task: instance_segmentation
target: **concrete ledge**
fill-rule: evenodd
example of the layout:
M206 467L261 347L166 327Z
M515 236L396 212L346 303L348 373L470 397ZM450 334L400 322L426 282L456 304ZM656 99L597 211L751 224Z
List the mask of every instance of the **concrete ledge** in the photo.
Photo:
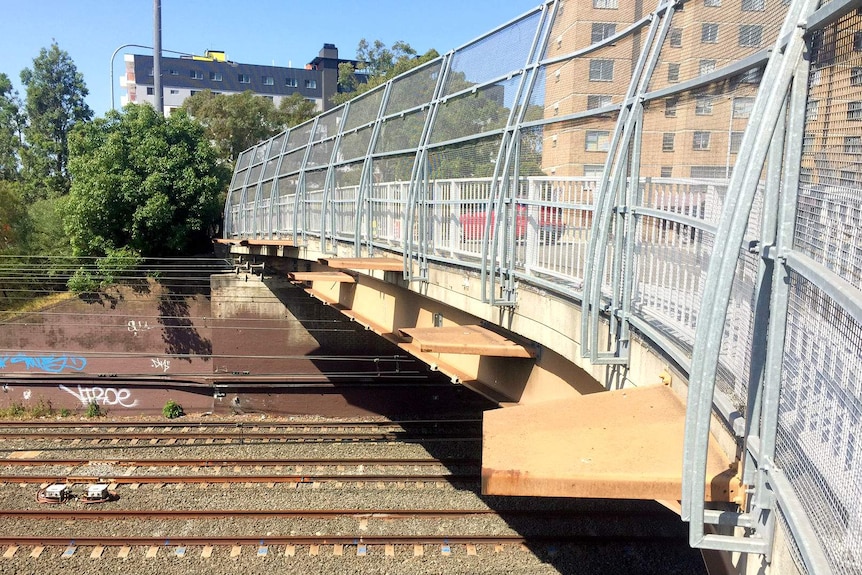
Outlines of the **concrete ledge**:
M291 272L287 274L290 281L306 282L309 281L327 281L341 283L356 283L355 277L345 272L329 271L322 271L320 272Z
M527 348L501 335L477 325L461 325L426 328L407 328L398 330L404 335L411 337L422 352L486 355L500 357L536 358L536 350Z
M364 258L319 258L320 262L332 268L339 269L378 270L387 271L403 271L404 265L403 261L399 258L383 257L368 257Z
M585 395L575 398L485 412L483 426L482 493L488 495L512 495L675 500L681 500L682 464L685 406L668 386L658 385ZM731 464L711 440L704 500L729 502L735 500L739 492L739 485Z

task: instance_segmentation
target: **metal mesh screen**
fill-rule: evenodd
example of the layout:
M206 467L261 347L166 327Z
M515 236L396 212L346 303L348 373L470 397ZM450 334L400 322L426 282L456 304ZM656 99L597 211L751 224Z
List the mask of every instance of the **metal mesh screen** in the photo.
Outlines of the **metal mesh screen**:
M375 149L375 153L392 152L418 148L428 112L425 108L417 111L388 119L382 125Z
M521 70L527 65L531 47L536 37L541 13L535 12L457 51L453 57L444 93L448 95L461 91L467 86L483 84Z
M388 100L384 114L388 116L426 104L431 101L437 84L442 62L437 60L396 79L392 83Z
M788 4L783 2L768 2L764 0L739 0L735 2L686 2L683 10L674 13L671 30L665 39L656 73L651 80L650 89L655 90L702 76L739 61L763 49L770 48L775 41L787 11Z
M859 190L862 185L862 33L862 18L857 11L815 35L805 127L800 196L797 215L794 247L825 266L858 288L862 288L862 197Z
M344 131L346 132L370 123L376 120L378 115L384 91L382 86L350 101L349 109L346 120L344 123Z
M862 416L862 359L859 354L862 344L862 327L848 313L801 276L793 274L792 278L780 405L776 460L792 483L799 497L805 500L808 514L837 573L859 573L862 568L862 463L857 442Z
M438 108L430 143L439 143L505 128L513 103L514 94L521 80L521 74L508 79L444 100Z

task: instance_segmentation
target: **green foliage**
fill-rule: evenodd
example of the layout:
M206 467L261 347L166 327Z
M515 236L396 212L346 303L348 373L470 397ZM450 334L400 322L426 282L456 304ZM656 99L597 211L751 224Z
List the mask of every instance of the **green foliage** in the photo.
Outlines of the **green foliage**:
M27 235L29 221L25 204L23 202L23 189L19 183L0 179L0 253L10 253L19 249Z
M61 408L60 411L60 417L64 417L62 418L68 417L71 415L71 411L67 408Z
M32 69L26 68L21 73L21 81L26 87L26 100L25 109L28 121L23 130L27 146L22 149L21 157L28 201L67 193L70 188L68 136L75 124L89 121L94 115L84 100L89 93L82 76L67 53L53 43L49 49L43 48L34 60Z
M127 247L123 247L115 250L110 250L106 256L97 260L96 264L101 276L101 284L103 287L107 285L116 283L124 276L128 276L143 260L140 255Z
M173 400L168 400L164 406L162 410L163 415L165 418L172 419L180 417L184 415L183 408Z
M289 126L297 125L313 117L316 113L315 105L297 93L283 100L277 110L270 99L261 97L248 90L239 94L213 94L209 89L198 93L185 100L183 107L188 113L204 126L208 140L215 143L221 158L228 162L234 162L240 152L282 131Z
M100 417L104 415L100 406L95 400L91 400L87 405L85 416L89 418L93 418Z
M79 126L70 136L70 171L73 177L65 225L75 255L102 256L122 247L142 256L184 255L210 249L210 234L220 220L223 205L222 196L230 177L229 167L219 160L201 125L180 111L166 118L147 105L128 105L123 112L109 111L105 118Z
M76 270L67 282L68 289L74 293L80 294L83 293L91 293L96 292L99 288L100 284L92 274L84 269L80 269Z
M29 419L51 417L57 413L50 402L39 399L35 405L29 406L25 406L16 402L6 408L0 409L0 419L10 419L14 418L21 419ZM69 415L69 409L62 409L59 414L64 417ZM64 411L66 415L63 415Z
M287 128L296 126L312 118L318 114L315 103L305 98L299 92L295 92L287 97L282 99L278 107L279 121L283 128Z
M12 180L18 178L18 161L22 138L22 131L24 124L24 118L20 111L21 104L9 78L6 74L0 72L0 180ZM0 222L4 221L0 217Z
M29 205L27 213L27 223L23 240L23 252L36 255L67 255L70 247L70 239L64 229L64 217L66 213L68 204L68 196L63 196L37 200Z

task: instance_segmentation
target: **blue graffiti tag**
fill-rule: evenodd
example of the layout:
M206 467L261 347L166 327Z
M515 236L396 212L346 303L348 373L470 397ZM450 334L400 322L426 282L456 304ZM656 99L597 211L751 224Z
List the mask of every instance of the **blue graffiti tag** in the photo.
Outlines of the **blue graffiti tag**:
M51 373L60 373L67 369L78 371L83 371L87 363L86 359L82 357L52 356L47 356L35 357L22 354L18 354L14 356L0 356L0 369L5 369L13 364L23 364L24 368L29 371L34 370L39 370Z

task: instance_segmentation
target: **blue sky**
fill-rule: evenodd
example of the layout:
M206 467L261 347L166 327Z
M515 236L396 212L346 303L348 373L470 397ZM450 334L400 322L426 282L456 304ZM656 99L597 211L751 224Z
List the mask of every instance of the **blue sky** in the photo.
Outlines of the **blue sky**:
M542 0L335 0L321 2L289 0L161 0L163 49L201 54L208 49L224 50L231 60L246 63L301 67L316 56L324 43L335 43L342 58L354 58L359 39L381 40L389 46L399 40L407 41L419 54L435 47L441 54L458 47L540 5ZM121 45L131 43L151 46L153 42L153 0L1 0L0 5L0 70L12 80L22 99L25 93L20 83L20 70L32 67L33 59L54 41L69 54L89 89L88 103L98 117L111 108L109 76L111 54ZM147 50L128 49L120 52L114 61L113 82L117 107L121 91L117 79L122 73L122 54L129 50L147 54Z

